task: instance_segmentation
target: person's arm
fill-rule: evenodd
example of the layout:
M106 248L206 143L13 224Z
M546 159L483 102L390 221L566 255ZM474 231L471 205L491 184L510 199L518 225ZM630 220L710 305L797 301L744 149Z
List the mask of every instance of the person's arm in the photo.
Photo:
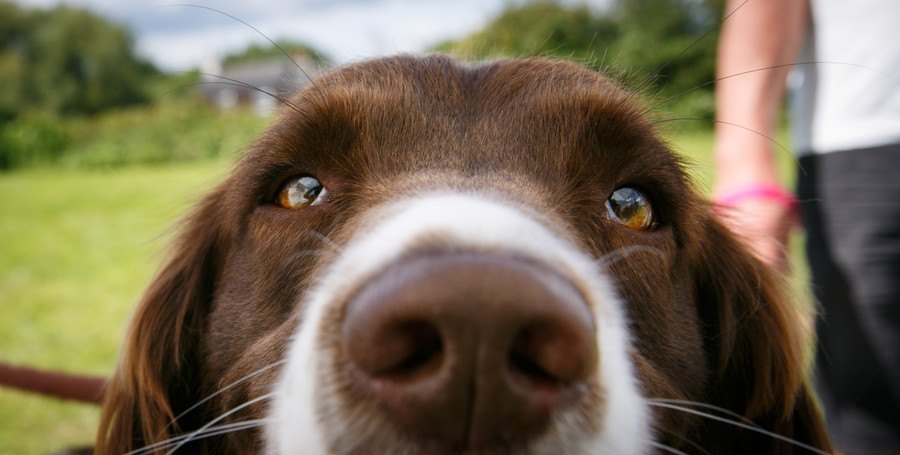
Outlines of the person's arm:
M713 198L726 198L748 190L780 187L773 144L766 136L772 138L784 96L788 66L759 71L753 71L793 63L806 35L809 18L808 0L727 0L726 14L740 8L724 22L718 49L716 95L716 118L714 158L716 173ZM766 196L741 198L724 211L721 219L733 230L744 238L758 256L767 262L780 266L786 265L784 248L792 221L791 207L782 200Z

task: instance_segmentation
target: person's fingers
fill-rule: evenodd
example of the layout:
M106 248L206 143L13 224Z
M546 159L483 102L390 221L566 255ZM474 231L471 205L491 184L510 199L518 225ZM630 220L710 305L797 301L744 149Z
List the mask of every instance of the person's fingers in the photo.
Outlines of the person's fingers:
M789 266L787 246L790 231L794 223L793 213L789 207L772 201L764 200L748 200L734 206L724 207L718 210L720 220L741 239L751 252L764 262L784 270Z

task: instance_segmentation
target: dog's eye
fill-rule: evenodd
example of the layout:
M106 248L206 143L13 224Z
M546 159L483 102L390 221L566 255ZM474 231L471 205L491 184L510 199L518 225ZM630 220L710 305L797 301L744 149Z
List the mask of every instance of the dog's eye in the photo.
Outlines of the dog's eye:
M299 209L319 203L327 191L316 178L308 175L298 175L287 180L280 189L277 198L278 205L287 209Z
M612 220L622 224L632 229L639 230L649 230L655 226L655 220L653 208L648 198L643 192L631 187L623 187L614 191L606 202L607 216Z

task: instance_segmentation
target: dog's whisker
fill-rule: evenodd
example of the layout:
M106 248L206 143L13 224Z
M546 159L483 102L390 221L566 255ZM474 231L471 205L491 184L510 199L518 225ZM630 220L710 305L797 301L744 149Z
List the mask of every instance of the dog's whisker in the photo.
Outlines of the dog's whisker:
M193 436L193 440L197 440L236 432L260 427L270 421L267 419L255 419L251 420L226 424L224 425L211 427L201 434ZM193 435L193 433L187 433L163 440L126 453L123 455L144 455L168 448Z
M195 71L189 72L171 72L162 74L196 74L217 79L219 80L210 80L190 83L181 85L163 93L159 98L163 98L179 90L195 86L205 85L209 84L235 86L250 89L266 95L287 106L292 110L301 115L302 113L297 106L291 103L289 99L283 97L259 87L240 80L231 78L216 74Z
M271 420L269 419L252 419L244 421L237 422L211 427L199 435L194 436L194 440L217 436L221 435L260 427ZM190 437L195 433L188 433L154 443L126 453L123 455L143 455L172 446L185 439Z
M664 99L649 106L644 113L648 113L704 87L714 84L720 81L761 72L787 68L821 64L838 65L872 71L879 74L887 76L887 74L876 69L862 65L847 62L831 61L810 61L806 62L798 62L775 65L759 68L744 71L720 77L700 84Z
M727 13L720 21L713 26L708 28L705 32L684 48L674 57L667 61L653 73L653 78L661 76L663 71L673 63L677 61L688 51L699 43L706 39L709 35L719 28L749 2L751 0L745 0L735 8ZM639 87L642 90L647 87Z
M792 152L785 146L773 137L742 125L730 122L719 120L688 117L677 117L658 120L653 122L654 125L671 122L680 121L699 121L726 125L744 130L748 132L752 133L765 139L778 148L787 155L793 156ZM794 159L794 160L799 167L799 159Z
M686 413L695 415L730 425L767 436L807 450L811 452L823 455L828 455L830 453L774 432L762 429L757 426L747 424L704 412L677 405L659 402L650 402L652 406L680 411Z
M605 268L620 260L624 259L634 254L641 253L650 253L664 259L665 255L659 248L640 245L634 245L636 246L623 247L606 254L595 262L600 266Z
M194 4L173 4L159 7L159 8L176 7L186 7L202 9L214 12L223 15L240 23L246 26L258 34L269 42L273 46L297 68L307 79L314 87L316 86L313 82L313 78L306 72L298 62L291 57L289 53L280 46L267 35L260 30L249 23L235 16L214 8L206 6Z
M683 406L691 406L713 410L729 416L741 421L749 425L752 425L760 428L756 423L749 419L725 408L705 403L688 400L668 399L647 399L648 403L652 406L659 403Z
M649 445L664 452L665 452L677 455L688 455L687 453L668 446L664 444L654 441L648 441Z
M267 400L273 397L276 393L272 392L255 398L235 407L228 411L211 420L200 428L188 435L189 436L179 443L171 450L166 454L168 455L172 454L187 443L193 440L197 436L201 434L210 428L216 423L246 408L262 401Z
M669 429L652 421L651 426L658 432L666 435L678 442L690 446L693 450L692 454L712 455L708 450L704 449L700 443L689 438L687 434Z
M178 420L186 415L190 412L219 395L235 387L243 382L259 375L273 368L286 363L285 358L258 369L234 381L222 388L204 398L180 413L166 426L165 430L168 430L172 425L176 424Z

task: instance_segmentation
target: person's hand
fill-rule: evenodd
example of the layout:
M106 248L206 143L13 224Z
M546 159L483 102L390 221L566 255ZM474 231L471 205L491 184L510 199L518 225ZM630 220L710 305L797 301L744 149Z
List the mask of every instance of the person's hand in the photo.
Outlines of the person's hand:
M799 221L796 197L781 185L781 179L777 168L776 157L781 150L775 150L772 141L764 134L756 133L758 129L750 130L720 124L717 128L714 148L715 168L715 181L713 192L714 211L718 218L735 234L742 239L751 252L764 262L787 272L789 263L787 245L791 230Z
M746 244L753 254L763 261L783 271L787 270L789 265L787 245L791 229L797 224L796 204L792 196L776 187L766 186L760 186L729 193L723 193L717 199L715 211L720 220Z

